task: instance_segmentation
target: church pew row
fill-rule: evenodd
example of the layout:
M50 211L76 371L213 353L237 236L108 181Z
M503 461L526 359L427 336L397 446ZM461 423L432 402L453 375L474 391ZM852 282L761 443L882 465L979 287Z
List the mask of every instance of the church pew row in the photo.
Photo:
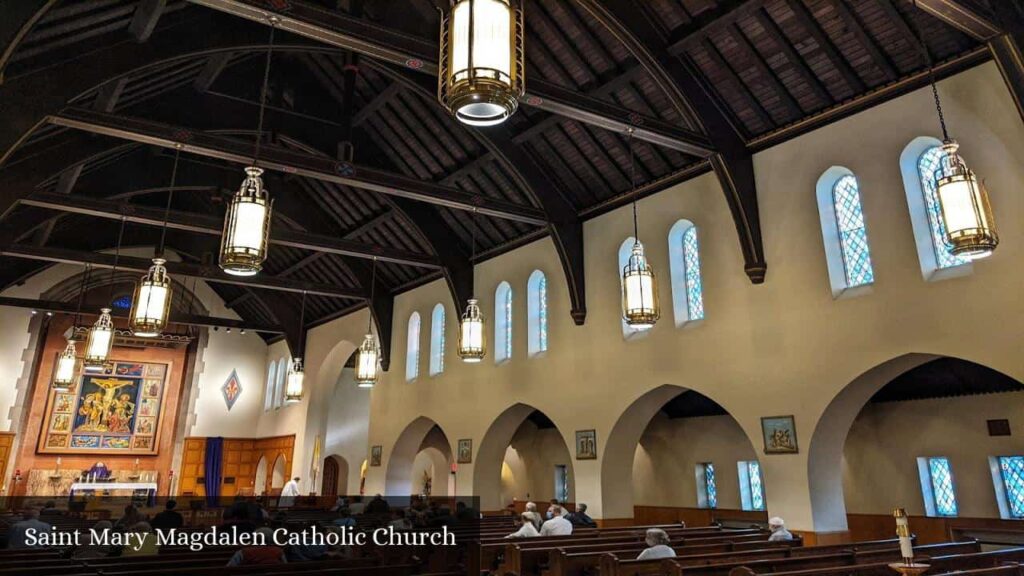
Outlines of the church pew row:
M1024 565L1017 562L1009 562L1003 565L989 568L984 568L965 570L960 570L933 575L936 576L1024 576Z
M594 545L613 545L634 548L639 552L644 547L645 530L625 536L598 540L586 538L565 538L551 542L545 542L535 538L510 541L506 540L503 556L497 572L501 574L524 575L538 573L543 564L547 561L553 549L561 548L572 551L581 546L585 548ZM755 530L733 535L728 531L709 533L686 534L679 532L668 532L673 545L681 548L714 544L731 544L766 543L768 534Z
M610 533L582 534L575 532L572 535L509 540L504 538L480 541L479 545L472 545L470 551L479 555L480 565L483 569L495 569L502 574L523 574L539 562L546 559L551 548L592 544L638 543L644 541L648 527L634 527L630 530L622 530ZM726 542L767 541L767 533L756 529L738 530L730 530L695 528L683 528L677 527L664 529L674 544L681 545L694 545Z
M38 576L95 576L100 573L106 576L178 576L185 574L192 576L223 576L239 574L265 576L280 574L302 574L310 576L330 575L403 576L420 572L420 565L413 564L380 565L379 560L368 558L253 566L227 567L227 557L200 564L187 561L149 563L137 561L138 557L123 557L118 563L94 565L88 562L59 568L49 567L42 569L27 566L12 574Z
M826 576L836 576L855 573L861 565L872 566L879 563L884 565L901 559L898 547L867 550L827 550L820 554L777 559L744 559L724 560L710 564L701 564L699 558L678 557L667 561L626 559L610 554L603 555L600 560L600 576L633 576L667 574L666 566L672 565L676 571L690 576L738 576L758 574L803 574L821 576L819 570L833 571ZM980 544L973 541L936 544L915 547L915 554L924 557L940 556L952 558L980 553Z
M732 542L717 544L709 544L679 548L675 548L677 555L682 556L702 555L707 564L722 558L738 557L746 559L755 559L757 554L765 558L776 557L795 557L826 554L847 550L864 551L899 547L897 538L812 547L803 547L801 540L773 542ZM645 542L627 546L595 544L586 546L562 547L549 551L548 570L544 572L544 576L580 576L591 571L598 566L602 553L611 553L621 558L636 557L645 546Z

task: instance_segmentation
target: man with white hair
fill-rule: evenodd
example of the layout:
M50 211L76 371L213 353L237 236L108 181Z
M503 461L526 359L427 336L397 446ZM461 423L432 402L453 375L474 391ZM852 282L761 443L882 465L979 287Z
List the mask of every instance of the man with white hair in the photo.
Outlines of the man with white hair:
M504 537L507 539L536 537L540 535L540 534L534 525L531 517L526 512L522 513L517 521L519 527L517 531Z
M563 515L562 507L555 505L548 509L552 512L552 517L543 524L540 531L540 535L544 537L549 536L571 535L573 530L573 525Z
M535 527L539 532L543 522L541 515L537 511L537 505L533 502L527 502L525 506L525 511L523 514L524 517L528 517Z
M780 517L776 516L771 518L768 523L771 534L768 541L784 541L793 540L793 535L785 527L784 520Z
M8 548L13 549L41 547L38 543L33 546L28 543L28 535L30 530L34 534L44 534L49 535L51 531L51 525L38 519L39 513L37 509L29 506L22 511L22 520L11 525L8 532Z
M671 540L666 531L656 528L646 530L645 541L648 547L640 553L636 560L648 560L677 557L675 551L670 545Z

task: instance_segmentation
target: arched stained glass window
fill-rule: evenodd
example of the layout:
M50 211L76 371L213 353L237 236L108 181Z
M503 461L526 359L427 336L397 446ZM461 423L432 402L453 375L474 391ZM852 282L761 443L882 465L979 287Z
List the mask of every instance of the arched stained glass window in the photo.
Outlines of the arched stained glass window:
M932 244L938 268L947 268L967 264L968 260L954 255L950 252L945 242L946 229L943 221L936 187L935 172L939 169L943 154L940 146L934 146L925 150L920 156L917 163L918 173L924 198L925 206L932 237Z
M495 292L495 363L501 363L511 359L512 353L512 289L508 282L502 281Z
M290 367L290 363L288 359L282 356L277 363L277 370L274 395L274 407L279 408L284 404L285 382Z
M857 180L853 174L846 174L836 181L832 189L833 203L847 287L853 287L872 283L874 279L869 247Z
M689 320L703 319L704 313L701 273L699 259L699 248L695 226L690 226L682 236L685 270L685 282Z
M411 382L418 377L418 366L420 351L420 316L418 312L413 312L409 319L407 331L406 370L406 380Z
M444 371L445 331L445 310L443 305L439 303L434 307L431 317L430 357L429 374L433 376L440 374Z
M277 367L276 362L271 361L268 368L266 384L265 385L265 390L264 407L265 411L270 410L274 405L274 395L276 376L276 371Z
M545 274L536 269L531 275L528 281L527 291L528 295L528 353L531 357L547 351L548 347L548 321L547 298L547 283Z
M679 220L669 231L668 242L670 265L670 273L672 284L673 312L676 326L680 327L691 321L704 319L703 286L700 262L700 250L696 226L688 220Z

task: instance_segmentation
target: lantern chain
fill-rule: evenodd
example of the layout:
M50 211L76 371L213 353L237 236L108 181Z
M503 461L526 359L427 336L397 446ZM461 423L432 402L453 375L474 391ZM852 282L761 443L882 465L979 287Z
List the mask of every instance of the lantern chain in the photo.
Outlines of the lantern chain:
M164 254L166 234L169 221L169 213L171 206L175 189L177 172L182 145L179 143L174 146L176 148L172 170L168 195L167 202L165 208L164 220L160 239L159 248L156 254L157 257L162 258Z
M937 82L934 67L934 63L926 43L923 28L911 18L910 23L913 27L916 33L920 51L926 63L928 70L930 85L942 133L943 142L949 141L949 137L939 94L937 88ZM913 0L913 5L915 9L920 9L917 4L917 0Z
M120 252L125 226L126 218L122 217L121 219L115 252L115 256L113 265L111 271L108 293L108 305L113 298L114 279L119 261Z
M81 310L84 298L84 293L91 275L91 264L86 264L86 270L83 275L79 293L74 322L74 326L79 325Z
M627 129L628 139L628 144L630 155L630 185L632 193L632 214L634 229L634 238L635 242L639 242L638 225L638 217L637 200L638 192L636 187L635 174L635 154L633 137L635 129L632 125Z
M274 35L278 21L276 17L269 18L270 28L270 32L260 96L258 120L254 153L253 161L253 165L257 166L260 156L267 94L274 41Z

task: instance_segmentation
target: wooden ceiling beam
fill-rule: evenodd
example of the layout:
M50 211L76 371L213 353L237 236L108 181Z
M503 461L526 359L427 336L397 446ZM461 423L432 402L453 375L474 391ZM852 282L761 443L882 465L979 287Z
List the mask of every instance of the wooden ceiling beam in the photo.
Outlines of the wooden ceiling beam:
M139 43L146 42L152 34L158 22L166 7L167 0L141 0L138 4L129 25L128 30L131 36Z
M249 322L248 321L172 312L169 317L169 324L188 325L215 328L225 328L272 334L279 334L283 332L279 326ZM0 296L0 306L7 306L34 310L42 312L50 312L73 315L79 314L85 317L93 317L98 316L97 311L90 309L78 310L76 303ZM110 313L113 318L120 319L129 319L129 313L115 310Z
M764 282L767 269L762 239L752 156L741 134L709 95L711 90L702 83L690 60L675 57L670 52L659 27L636 0L578 0L580 4L631 52L682 115L699 118L716 151L709 159L721 186L732 214L745 264L744 269L752 283L759 284Z
M372 259L427 268L439 268L440 264L432 256L379 246L363 244L353 240L322 234L314 234L289 229L273 223L269 243L310 251L329 253L366 259ZM159 227L164 225L165 213L162 208L150 207L109 200L86 197L82 195L66 195L38 192L20 200L20 204L34 207L114 220L124 220L131 223ZM215 216L171 210L166 215L166 225L171 229L214 236L222 235L222 219Z
M363 292L323 284L278 278L264 274L250 277L242 277L230 275L213 266L206 266L183 262L167 262L166 267L171 275L181 278L194 278L208 282L227 284L245 287L337 298L357 300L365 300ZM111 269L116 265L118 269L135 271L141 274L147 272L152 263L151 259L97 252L80 251L53 247L38 247L21 244L0 245L0 256L6 256L46 262L82 265L88 264L95 268Z
M998 22L995 15L975 2L968 0L916 0L916 6L934 17L964 33L978 41L985 42L1002 33L1003 29ZM994 5L1009 4L1012 0L995 0Z
M412 71L436 77L438 70L436 41L409 35L336 10L326 8L301 0L291 0L276 7L260 0L189 0L194 3L267 25L269 15L279 18L277 28L367 56ZM533 78L527 82L527 92L521 102L526 105L607 129L620 130L631 124L638 126L635 137L660 146L667 146L703 157L709 156L708 142L699 135L677 128L666 122L588 97Z
M476 211L491 216L516 220L536 225L545 225L547 221L543 211L536 208L468 193L461 190L392 173L281 148L264 147L259 165L270 170L307 177L375 192L448 207L455 209ZM172 126L137 118L107 114L81 108L70 107L49 117L49 121L53 124L137 142L171 148L182 142L184 152L249 165L252 160L252 143L232 138L177 126Z

